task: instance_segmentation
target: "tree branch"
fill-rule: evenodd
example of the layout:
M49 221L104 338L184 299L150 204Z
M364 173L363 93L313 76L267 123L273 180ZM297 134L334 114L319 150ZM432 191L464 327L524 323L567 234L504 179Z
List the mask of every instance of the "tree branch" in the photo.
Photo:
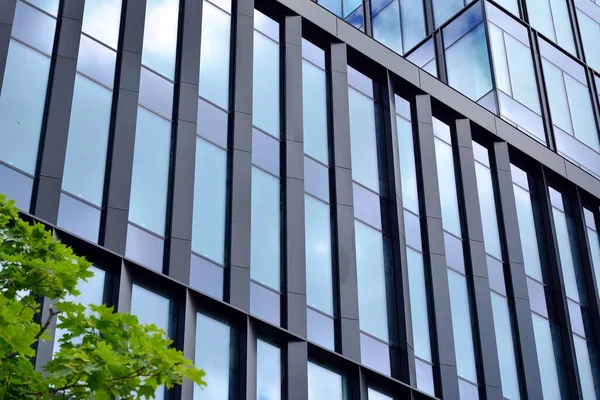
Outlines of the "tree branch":
M49 312L50 314L47 319L45 323L41 326L39 331L38 332L34 337L34 342L39 340L39 339L48 328L51 323L52 319L57 315L60 314L58 310L55 311L53 306L51 304L49 307ZM7 360L15 357L18 356L18 352L14 352L7 354L3 359L2 357L2 361L6 361Z

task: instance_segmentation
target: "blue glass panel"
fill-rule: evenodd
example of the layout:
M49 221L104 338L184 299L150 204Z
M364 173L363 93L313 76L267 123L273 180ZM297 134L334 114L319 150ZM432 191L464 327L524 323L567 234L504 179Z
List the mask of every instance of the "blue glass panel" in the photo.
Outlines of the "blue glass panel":
M435 61L435 47L433 39L429 39L407 56L407 59L416 65L424 69L428 72L435 76L437 76ZM433 73L424 67L428 65L433 65Z
M490 2L485 3L487 19L502 30L506 32L514 38L518 40L529 48L529 35L526 27L513 18L508 15ZM507 3L512 3L517 4L518 0L501 0L496 3L503 5ZM519 16L518 6L515 15Z
M484 23L475 28L461 38L446 50L448 81L450 85L465 95L473 100L477 100L487 93L492 89L492 83L487 44ZM458 20L449 25L451 26L458 21Z
M419 217L413 214L406 210L404 210L404 222L406 243L408 247L409 246L419 251L422 251L421 222Z
M257 340L257 400L281 400L281 352L279 348L265 342L261 340Z
M279 24L275 21L269 17L259 11L255 9L254 12L254 25L255 29L262 33L273 40L279 43Z
M280 171L280 160L279 141L268 135L256 129L252 129L252 163L279 177Z
M279 44L273 41L255 30L254 35L253 80L253 87L260 90L253 90L253 124L257 127L265 131L278 138L280 135L280 96L279 73Z
M343 19L348 23L358 29L364 32L364 11L363 6L364 5L360 4L348 15ZM356 1L354 0L347 0L350 1Z
M7 199L15 199L15 206L25 212L29 212L33 186L33 178L26 175L2 164L0 164L0 193L6 194Z
M480 4L477 4L471 7L443 29L443 33L444 49L447 49L464 36L474 29L478 24L483 22L483 11Z
M224 148L227 148L228 130L228 114L214 105L199 99L198 104L198 115L197 134L219 145Z
M57 16L59 7L60 0L28 0L28 2L32 4L55 16Z
M566 218L565 214L554 208L552 210L560 259L562 273L567 296L572 299L578 301L579 297L575 268L575 262L570 242Z
M134 223L152 231L160 235L164 235L165 227L167 195L168 188L171 136L171 123L143 108L138 106L137 122L134 155L131 194L129 212L129 220Z
M276 178L255 167L252 168L251 225L251 274L252 278L279 291L280 284L280 181Z
M373 33L373 38L398 53L403 55L402 37L400 25L400 11L399 9L398 0L394 0L384 8L376 13L374 12L372 17Z
M504 274L504 268L503 263L492 257L486 254L486 263L488 272L490 288L495 291L506 296L507 295Z
M523 105L505 94L501 91L498 91L498 97L502 119L504 119L526 133L533 138L546 145L545 130L541 116L535 113Z
M451 146L436 138L435 141L436 163L438 175L438 180L441 196L440 196L442 211L442 217L444 229L460 237L461 235L461 225L458 205L458 201L455 176L453 152Z
M385 341L389 341L388 332L387 307L385 265L383 243L383 238L381 233L355 220L355 228L358 292L360 324L360 329Z
M544 286L538 282L530 278L527 278L527 283L530 306L531 310L545 317L548 317L548 309L546 301L546 295Z
M513 332L508 302L506 298L497 294L492 292L491 295L494 325L499 362L502 386L502 392L504 397L512 400L516 400L520 399L519 381L516 362L515 349L513 341Z
M570 320L571 331L580 335L584 337L586 336L582 311L582 306L578 303L568 299L569 320Z
M583 169L600 178L600 154L587 146L572 136L566 133L554 125L554 133L556 145L558 153Z
M177 45L178 22L179 16L179 0L147 0L146 7L142 56L142 64L170 79L174 79Z
M251 282L250 287L250 313L256 316L275 325L279 325L281 316L280 304L281 302L279 294L265 287L254 282Z
M492 90L475 102L488 110L492 113L494 114L498 114L495 97L494 92L493 90Z
M326 399L333 400L344 400L342 376L330 370L313 363L309 361L308 366L308 400L315 400Z
M585 70L580 64L573 59L569 57L557 48L545 40L540 38L539 45L540 52L544 59L549 61L562 70L576 79L584 85L587 85L587 80Z
M433 0L433 10L435 25L436 29L460 11L464 6L463 0Z
M229 399L229 391L231 331L229 326L199 313L198 312L196 320L195 355L195 364L204 370L206 374L205 379L207 386L201 388L195 384L193 396L194 400L198 400Z
M350 66L347 66L348 80L348 84L355 89L361 92L365 95L372 99L374 97L373 88L373 81L365 75Z
M428 297L425 274L425 267L423 263L423 255L411 249L407 249L407 258L411 312L414 347L415 356L428 361L432 361L431 351L428 303L427 301Z
M85 2L84 14L83 18L82 31L104 43L115 49L117 48L118 43L122 0L95 0Z
M600 15L596 16L597 19L578 8L577 10L577 14L584 50L587 63L597 71L600 72L600 53L597 48L598 44L600 41ZM600 14L600 7L596 7L598 10L598 14Z
M69 128L62 185L62 189L100 207L102 205L104 186L112 101L112 92L84 77L77 73L75 83Z
M397 114L405 119L409 122L411 121L411 106L409 102L403 98L397 95L394 95L395 101L394 100L395 110L396 114Z
M202 10L202 28L199 83L199 95L220 106L225 109L229 109L229 91L230 57L231 16L205 0Z
M318 68L306 61L303 61L302 68L303 98L303 121L304 143L304 152L314 158L326 164L329 163L328 123L327 112L327 95L326 76L325 71Z
M149 109L169 119L172 117L174 92L174 84L171 82L145 68L141 68L139 98L139 103Z
M527 173L521 169L512 164L511 165L511 175L513 183L519 185L523 188L529 190L529 186Z
M307 339L334 352L335 349L335 335L334 320L331 318L309 308L307 308Z
M113 88L115 74L116 52L83 35L82 34L81 38L77 63L77 70L110 88Z
M190 278L190 286L202 292L220 300L223 300L223 296L224 268L194 254L191 255Z
M153 234L139 228L132 224L128 224L127 233L126 257L154 270L159 272L163 272L163 257L164 243L163 239Z
M333 316L333 288L332 265L331 222L330 210L329 206L315 199L308 195L305 195L305 225L306 235L305 239L306 255L307 304L310 306L329 314Z
M421 391L431 395L431 396L435 396L435 385L433 369L431 365L424 362L418 359L415 359L415 363L417 384L417 388Z
M302 57L306 60L310 61L313 64L324 70L326 69L325 60L325 51L320 48L309 41L303 38L302 41ZM303 79L305 79L305 74L303 74Z
M597 231L596 227L596 223L594 213L586 208L583 209L584 213L584 219L586 226L590 228L595 231Z
M371 191L353 182L354 214L356 218L380 230L382 229L382 217L380 201L380 197Z
M558 375L557 362L554 350L554 342L549 321L533 313L532 318L537 352L544 399L561 400L561 394Z
M524 45L520 42L507 35L504 35L513 93L513 97L536 113L540 115L540 108L537 88L530 47Z
M532 27L538 30L544 35L574 55L575 51L566 0L526 0L528 10L537 10L529 16Z
M8 164L16 167L30 174L34 174L37 161L39 142L45 105L50 63L50 59L11 39L9 47L0 100L0 143L0 159Z
M450 302L452 317L452 324L457 364L458 376L469 380L473 382L477 382L477 376L475 358L470 310L469 297L466 278L462 275L449 269L448 274L450 297Z
M362 333L360 335L361 364L380 372L391 377L390 349L388 345L380 341Z
M378 162L377 139L374 110L374 104L372 100L353 89L349 87L350 125L351 147L352 171L353 179L358 182L378 193L380 192Z
M478 400L479 396L478 387L471 383L465 381L459 378L458 380L459 386L459 395L460 399L471 400Z
M194 181L194 202L192 244L192 250L220 264L224 264L225 252L226 212L227 206L227 152L220 148L198 137L196 143L196 163Z
M329 169L321 164L308 157L304 157L304 181L305 191L321 199L326 202L329 202L330 189L329 186Z
M502 259L502 252L500 240L500 234L498 224L498 217L495 200L491 170L478 162L475 162L475 167L478 193L484 238L484 243L486 252L498 258Z
M490 163L489 152L487 148L481 145L475 141L472 141L472 145L473 153L475 161L482 164L487 167L490 168Z
M403 41L403 48L405 52L411 49L426 36L426 31L423 4L422 0L403 0L401 3L401 22Z
M498 0L497 2L503 7L507 10L513 14L518 17L520 16L518 0Z
M594 373L590 359L593 350L588 347L588 342L584 339L575 335L574 334L573 339L575 350L579 375L583 397L583 399L590 400L597 399L596 390L594 386Z
M17 1L14 19L11 33L13 37L17 38L49 55L52 54L56 24L56 20L41 12L21 1Z
M596 151L600 152L600 144L598 138L598 133L594 118L590 95L588 88L568 75L564 75L565 81L566 91L570 108L574 130L575 137L582 142Z
M444 232L444 240L446 260L447 266L448 266L464 274L465 272L465 264L464 257L463 242L450 234Z
M342 7L341 0L317 0L317 3L323 7L330 11L336 15L341 17L342 13Z
M74 198L62 192L60 199L57 225L79 236L92 242L97 243L98 239L100 224L101 212L100 210Z
M400 165L402 196L402 202L404 207L416 213L419 213L419 206L417 176L413 133L411 123L402 117L396 116L398 142L398 146Z
M519 186L513 185L515 196L520 236L524 259L526 274L540 281L543 281L540 256L537 239L536 228L530 194Z
M392 397L390 397L374 390L372 388L368 388L368 400L393 400Z

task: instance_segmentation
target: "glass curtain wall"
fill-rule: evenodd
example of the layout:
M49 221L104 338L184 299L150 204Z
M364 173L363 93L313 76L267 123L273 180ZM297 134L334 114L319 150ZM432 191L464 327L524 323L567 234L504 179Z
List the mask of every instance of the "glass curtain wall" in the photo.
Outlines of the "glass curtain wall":
M564 366L562 361L561 338L554 314L554 304L552 282L548 269L547 247L539 200L535 188L535 182L528 177L527 173L512 164L511 169L521 244L522 247L533 326L544 400L556 400L564 398L567 392L564 380Z
M253 113L251 199L251 290L250 309L252 313L276 325L280 325L281 255L281 214L280 197L281 193L280 170L280 142L281 138L280 115L280 58L279 23L256 10L254 10Z
M416 152L411 117L411 108L409 102L396 95L395 100L396 122L398 141L402 198L407 259L413 340L416 370L417 388L422 391L434 396L435 390L430 331L430 305L428 301L429 274L428 267L423 251L421 230L420 199L421 194L419 188L417 166L415 156Z
M59 5L59 0L49 0L42 3L17 0L0 97L0 161L0 191L9 197L16 199L16 206L24 211L29 212L38 155L49 77L51 58L53 51Z
M364 9L363 0L316 0L317 3L356 28L364 32Z
M473 327L470 285L467 272L462 234L462 224L460 216L458 190L459 183L455 174L456 168L450 127L437 119L433 117L433 127L435 138L435 155L439 186L445 249L450 297L450 305L452 317L452 330L454 339L460 395L462 400L479 399L475 349L475 340Z
M529 11L529 21L532 27L565 50L573 55L576 55L575 46L567 1L569 0L524 0Z
M308 364L308 400L319 400L323 399L334 400L346 400L348 395L344 384L344 380L343 376L329 369L309 361Z
M598 50L598 43L600 43L600 4L597 4L589 0L575 0L576 12L584 53L585 59L588 65L595 69L598 72L600 72L600 53Z
M432 37L413 50L406 58L410 61L430 74L437 78L438 77L436 59L436 54L435 45L433 37Z
M332 231L330 197L330 175L329 134L327 92L327 78L325 62L325 52L310 42L302 39L302 72L304 145L305 237L307 308L307 329L308 339L331 350L335 350L335 339L334 322L335 318L334 301Z
M164 240L166 232L167 201L168 193L174 94L174 85L179 13L179 0L148 0L146 6L142 54L142 62L136 128L127 238L126 256L154 270L162 272L163 266Z
M584 218L586 226L586 230L587 240L596 282L596 292L600 297L600 231L598 228L597 220L595 216L595 213L588 208L584 208Z
M256 388L257 392L256 394L257 400L280 400L283 398L282 391L282 354L280 348L263 340L257 339L257 352L256 356L257 364L256 374L257 376Z
M359 322L361 333L361 359L362 363L387 375L391 375L390 347L394 338L389 335L392 330L388 318L389 303L388 283L391 279L390 260L386 247L387 238L384 234L382 209L386 195L385 178L379 175L383 164L380 151L381 133L378 129L373 81L348 65L351 152L352 168L356 253L359 311Z
M228 119L230 107L229 93L230 89L231 19L231 0L203 0L202 9L202 27L198 100L195 172L194 177L194 198L192 228L192 245L190 283L192 287L218 299L223 300L226 235L228 152Z
M371 14L373 33L373 38L399 54L403 54L410 50L426 36L425 18L422 0L379 0L377 1L371 1Z
M497 210L494 178L491 167L488 149L472 141L475 163L475 168L484 239L484 243L491 295L492 308L494 325L501 378L502 392L505 399L517 400L521 398L517 360L517 355L514 342L513 313L512 305L509 301L507 293L501 235Z
M115 67L119 35L122 0L101 0L85 3L77 66L66 153L58 218L58 225L92 242L98 242L105 179L105 175L115 74Z

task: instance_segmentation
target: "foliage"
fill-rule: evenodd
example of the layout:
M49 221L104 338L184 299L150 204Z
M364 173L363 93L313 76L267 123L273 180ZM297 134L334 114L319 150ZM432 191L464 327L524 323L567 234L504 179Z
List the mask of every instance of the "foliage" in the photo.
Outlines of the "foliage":
M78 295L77 283L93 276L89 262L73 253L71 249L53 238L41 223L29 224L20 218L13 201L8 201L0 193L0 398L8 400L17 399L116 399L153 398L156 389L164 384L168 389L188 378L203 387L204 371L197 368L177 350L171 347L172 341L154 325L142 325L134 315L113 312L113 308L102 305L85 306L64 300ZM35 371L32 361L38 341L51 339L46 333L48 326L60 314L57 326L67 332L60 338L61 348L42 371ZM43 311L39 303L42 298L55 299L56 304Z

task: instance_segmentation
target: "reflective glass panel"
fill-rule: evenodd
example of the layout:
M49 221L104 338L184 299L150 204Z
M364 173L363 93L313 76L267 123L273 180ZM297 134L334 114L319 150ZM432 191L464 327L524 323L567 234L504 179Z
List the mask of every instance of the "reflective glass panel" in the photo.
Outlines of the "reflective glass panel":
M426 284L425 271L425 267L423 263L423 255L411 249L407 249L407 257L409 284L411 313L415 356L432 362L428 314L428 305L427 301L428 297Z
M599 293L600 291L599 289L600 285L600 243L599 236L597 232L587 227L587 235L590 252L596 280L596 288Z
M334 319L314 310L310 308L307 308L307 339L334 352L335 349L335 334Z
M561 395L558 373L554 348L554 340L551 331L550 322L544 318L532 313L532 318L538 359L538 363L540 370L544 400L561 400Z
M593 400L597 398L596 394L596 390L594 386L594 373L590 359L592 350L588 345L588 342L584 339L576 335L573 335L573 339L575 350L579 375L583 397L586 400Z
M92 242L98 242L101 214L101 210L77 199L63 192L60 197L57 225L69 231L74 234Z
M329 161L328 129L327 112L327 97L326 76L325 71L317 67L313 64L303 59L302 70L303 98L303 119L304 141L304 152L327 165Z
M30 4L31 3L49 13L55 16L57 16L58 10L59 8L60 0L28 0Z
M378 193L380 192L379 183L377 139L375 120L374 105L373 100L365 96L352 88L349 88L350 126L351 148L352 174L355 181L360 183Z
M147 0L146 5L142 58L142 64L170 79L174 79L176 58L179 12L179 0Z
M196 400L225 400L229 399L230 354L230 340L231 334L229 326L206 316L198 312L196 320L195 363L198 367L203 369L206 373L205 381L208 385L202 388L194 384L194 394L193 398Z
M373 32L373 38L399 54L403 54L402 37L400 23L400 12L398 0L393 0L382 9L373 10L372 20Z
M597 71L600 72L600 52L598 52L597 46L600 41L600 6L592 5L589 1L585 2L585 0L579 0L575 2L577 6L577 17L581 34L586 62Z
M491 293L493 316L498 356L500 365L500 370L502 386L502 391L505 398L512 400L516 400L520 399L519 383L513 338L513 333L509 306L506 298L493 292Z
M253 91L253 125L267 132L277 138L280 136L280 94L279 71L279 44L255 30L254 33L254 46L253 87L258 89Z
M433 0L433 9L435 24L436 28L440 26L448 20L459 12L464 6L464 0Z
M457 192L454 165L453 151L451 146L439 139L435 138L436 163L438 175L438 180L441 196L440 196L442 212L442 219L444 229L460 237L461 235L461 225L458 204L458 196Z
M122 0L95 0L85 2L82 31L91 36L106 44L116 50L118 43Z
M398 147L400 164L400 168L402 192L402 201L404 207L416 213L419 213L419 204L416 165L414 143L412 127L411 122L399 116L396 116L398 141L399 145Z
M11 35L17 38L39 50L49 55L52 55L56 24L56 19L53 18L21 1L17 1Z
M115 78L115 74L116 52L82 34L81 38L77 62L77 70L87 76L112 89Z
M560 259L561 268L564 281L565 289L567 296L572 299L578 301L579 297L575 267L575 260L569 237L569 231L565 214L554 208L552 209Z
M475 162L475 166L478 194L480 206L483 229L485 249L487 253L495 256L501 259L502 255L498 222L498 214L497 214L491 170L478 162Z
M309 361L308 366L308 400L315 400L327 399L331 400L344 400L342 376L330 370L313 363Z
M523 252L526 274L540 281L543 281L541 262L537 239L536 224L533 212L530 194L518 185L513 185L515 197L520 236Z
M527 10L535 10L535 12L530 12L529 18L531 26L572 54L575 54L575 50L571 26L569 19L569 13L566 0L526 0Z
M374 390L375 389L368 388L368 400L393 400L392 397L390 397Z
M279 348L265 342L261 340L257 340L257 400L281 400L282 396L281 391L281 352Z

